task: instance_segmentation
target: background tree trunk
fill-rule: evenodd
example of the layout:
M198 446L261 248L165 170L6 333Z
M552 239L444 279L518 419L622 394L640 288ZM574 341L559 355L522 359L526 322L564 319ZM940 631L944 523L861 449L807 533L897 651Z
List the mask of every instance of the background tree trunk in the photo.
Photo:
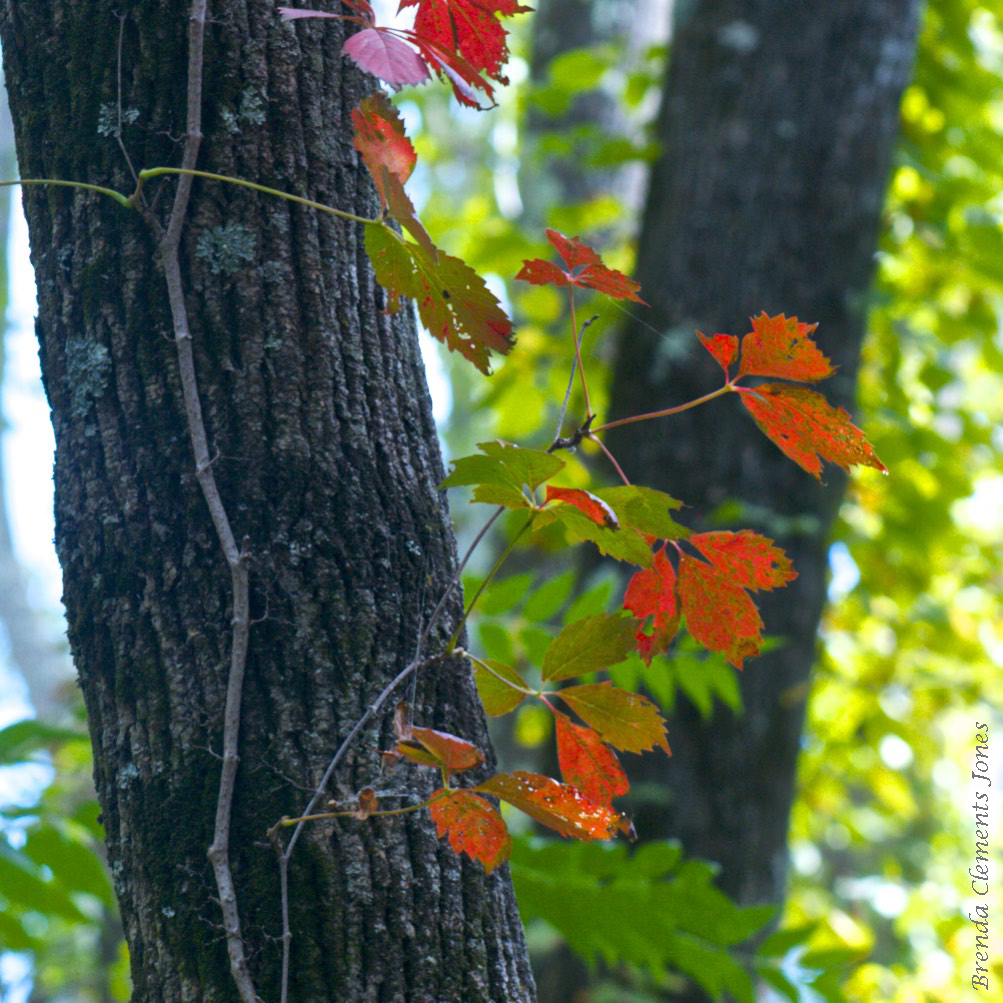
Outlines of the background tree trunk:
M658 332L631 323L619 339L611 403L613 418L681 403L719 386L721 373L694 337L694 330L744 334L750 316L765 310L819 323L816 340L839 369L826 386L828 399L845 407L852 405L880 212L897 125L899 100L909 75L918 22L917 0L824 0L819 3L707 0L679 4L658 130L665 152L654 166L640 240L637 274ZM656 769L666 788L666 802L639 805L635 821L642 836L678 836L690 854L721 862L721 888L743 903L781 901L785 884L787 827L816 633L826 593L828 536L846 481L834 467L820 484L784 457L728 399L659 423L613 431L607 441L629 476L668 491L688 503L694 525L743 525L773 536L788 552L800 577L790 587L759 598L767 632L781 640L780 648L748 664L741 681L745 712L740 718L719 707L708 723L682 698L670 721L671 767L646 758L637 767L642 775Z
M250 555L253 618L230 846L249 961L262 998L277 1001L280 926L277 868L264 831L279 817L301 811L336 746L389 679L413 657L420 627L454 571L454 546L444 501L434 488L443 474L414 329L408 314L388 319L356 226L230 186L196 184L182 255L198 376L219 486L236 535ZM40 297L38 327L43 373L56 435L56 520L71 644L88 711L110 860L130 947L136 1002L234 1000L207 849L212 838L232 613L228 571L195 478L164 285L152 235L139 216L91 192L34 188L24 194ZM406 817L319 824L308 830L291 864L292 1000L415 1001L426 1003L532 1000L534 993L506 868L490 877L439 841L425 812ZM370 86L341 59L341 22L283 25L269 0L215 0L207 33L202 166L366 214L377 209L352 147L349 112ZM0 14L0 27L22 176L73 179L131 191L133 184L115 140L118 20L113 3L8 3ZM128 6L122 45L123 140L137 166L177 163L185 121L188 0L143 1ZM419 677L413 699L417 719L488 744L467 665L456 659ZM345 798L364 784L426 794L433 781L414 768L381 781L379 752L390 740L385 714L360 736L330 795ZM174 182L167 181L155 211L170 206Z

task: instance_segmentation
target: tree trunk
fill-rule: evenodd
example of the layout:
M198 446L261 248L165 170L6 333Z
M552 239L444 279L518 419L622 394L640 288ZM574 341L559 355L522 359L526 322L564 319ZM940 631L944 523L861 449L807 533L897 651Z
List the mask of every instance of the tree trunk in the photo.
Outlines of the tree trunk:
M414 328L408 312L392 319L370 269L359 226L233 186L197 182L181 249L199 385L219 487L238 541L249 555L252 627L240 733L240 760L230 840L237 895L250 969L263 1000L278 1001L281 931L278 868L265 831L280 817L301 812L336 747L389 680L413 657L420 629L454 572L454 545L444 499L435 489L443 473ZM97 193L36 187L24 193L40 297L37 335L56 437L56 525L71 643L93 735L96 781L129 946L137 1003L235 1000L207 848L212 840L233 610L229 572L196 480L165 287L154 238L140 217ZM506 867L491 876L440 842L425 811L406 816L313 824L291 862L292 1001L529 1001L535 996ZM206 37L202 167L286 190L368 216L379 208L351 144L350 110L372 86L339 55L344 28L338 20L283 25L269 0L215 0ZM7 3L0 24L22 176L72 179L132 191L126 162L114 139L119 21L114 3ZM130 3L121 45L123 140L136 167L177 164L185 126L188 0ZM417 720L488 745L484 722L466 663L456 658L419 674L412 700ZM364 728L328 794L343 799L367 784L413 795L384 798L394 808L432 790L431 771L413 767L381 779L380 750L389 744L388 711ZM174 195L169 179L154 209L163 220ZM444 622L429 643L431 654L448 634Z
M708 0L679 4L658 132L665 151L653 169L636 269L657 333L632 323L619 340L611 405L612 418L663 408L697 397L720 384L721 372L696 340L694 330L744 334L751 314L783 312L818 324L817 342L840 370L823 388L830 400L848 408L852 402L874 260L876 234L897 126L899 99L909 76L918 20L918 0L824 0L820 3ZM719 707L708 723L682 698L670 722L671 768L643 760L641 774L654 768L669 788L667 802L639 805L636 822L642 837L679 836L688 853L721 862L721 888L743 903L779 902L784 894L788 819L817 628L825 598L828 536L846 481L834 467L821 485L782 455L729 399L657 423L618 430L606 440L629 476L670 492L687 503L697 526L717 526L719 510L728 524L754 528L776 539L788 551L800 576L791 586L758 599L768 632L782 641L779 648L748 664L741 679L745 713L737 717Z

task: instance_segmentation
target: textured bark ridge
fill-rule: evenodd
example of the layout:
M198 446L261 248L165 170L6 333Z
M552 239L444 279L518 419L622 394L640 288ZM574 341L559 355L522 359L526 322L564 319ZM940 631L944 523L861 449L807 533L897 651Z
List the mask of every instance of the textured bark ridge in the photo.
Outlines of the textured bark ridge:
M419 629L454 571L454 546L444 501L436 492L441 463L413 324L407 315L387 317L356 226L231 186L197 182L182 253L199 382L219 486L236 536L250 556L253 617L230 848L250 966L262 998L277 1001L281 929L276 861L264 833L274 820L301 811L337 745L389 679L413 657ZM136 1003L234 1000L207 849L212 838L231 614L229 575L194 475L165 291L151 234L138 215L90 192L35 188L25 198L39 290L38 338L56 435L56 529L72 648L86 700L110 859L131 951ZM403 817L319 824L307 831L291 863L292 1000L470 1003L532 1000L534 992L506 867L491 877L438 841L426 813ZM133 185L115 142L118 11L127 9L122 54L124 141L137 167L177 163L184 128L187 2L85 3L3 4L0 25L22 176L74 179L131 191ZM282 25L270 0L213 0L207 33L203 165L370 216L379 208L352 148L349 112L368 86L339 56L341 22ZM487 746L487 734L466 663L455 659L416 680L416 718ZM381 779L379 749L388 743L386 713L363 733L329 794L343 798L373 780L379 789L425 794L432 785L415 767ZM169 209L174 183L168 179L154 211Z
M852 405L878 223L897 125L899 100L909 75L918 19L916 0L825 0L819 3L707 0L679 5L658 135L666 147L652 174L636 272L660 333L631 325L619 342L612 402L613 418L690 400L720 385L721 373L698 343L693 330L744 334L750 316L764 310L818 322L817 343L840 369L825 387L830 401ZM761 596L767 632L783 640L783 647L748 664L741 679L746 714L738 719L721 708L707 725L685 700L669 722L672 756L670 803L641 806L636 822L642 836L676 835L690 853L722 862L721 886L744 903L782 899L786 867L786 834L815 636L825 597L827 538L846 480L832 467L820 486L767 441L732 399L727 399L637 431L629 426L608 438L626 472L686 500L698 523L730 499L741 503L734 523L767 532L785 547L801 577L782 591Z

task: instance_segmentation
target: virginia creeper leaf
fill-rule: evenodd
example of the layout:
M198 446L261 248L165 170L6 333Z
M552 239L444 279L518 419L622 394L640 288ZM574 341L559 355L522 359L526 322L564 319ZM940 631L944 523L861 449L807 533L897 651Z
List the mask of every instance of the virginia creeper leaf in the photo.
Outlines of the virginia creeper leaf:
M378 27L370 27L350 36L343 45L342 51L352 59L359 68L382 80L396 90L405 85L420 85L432 78L425 61L407 42L388 31Z
M753 389L738 387L742 402L766 436L801 467L821 480L821 459L834 463L848 471L852 465L866 465L887 473L886 469L861 431L851 423L849 414L843 408L831 406L820 393L809 389L785 384L764 384Z
M645 697L613 686L608 682L603 683L574 686L558 690L557 694L577 715L597 732L603 741L622 751L639 753L658 746L670 753L665 734L665 724L655 705Z
M650 566L653 560L650 547L643 535L632 529L623 529L616 531L604 526L600 526L580 512L576 507L568 505L560 505L541 514L546 516L551 510L555 519L563 524L572 539L580 541L584 540L594 543L602 554L608 556L644 567ZM543 528L544 521L538 518L535 528Z
M447 838L454 851L465 854L481 863L488 874L508 858L511 847L511 839L507 828L497 809L486 799L467 790L448 790L440 789L433 794L429 809L439 837Z
M425 43L434 45L447 54L456 53L476 71L505 84L507 80L500 71L508 56L506 32L498 18L531 10L512 0L401 0L398 10L418 5L413 31Z
M532 493L537 487L564 467L564 461L554 455L498 441L477 444L482 452L456 460L452 471L438 487L443 488L475 485L473 500L513 508L530 508L533 504L523 491L526 486Z
M437 261L422 247L402 239L381 223L366 224L365 243L377 279L387 291L391 312L397 309L398 297L405 296L415 300L422 321L431 334L453 350L460 352L486 374L490 372L489 355L492 350L505 355L514 345L511 322L481 278L461 260L439 251Z
M649 666L654 655L664 653L677 633L681 617L676 592L676 572L663 549L654 556L653 568L636 573L628 585L624 599L624 607L632 612L641 623L637 629L636 638L637 650ZM651 634L645 632L645 622L649 616L653 617Z
M637 294L640 284L619 272L604 265L600 256L595 250L581 242L577 237L570 239L549 227L545 233L564 261L567 271L541 259L524 260L523 267L515 277L535 285L550 284L561 286L572 285L594 289L616 299L626 299L645 304Z
M695 535L689 541L712 565L724 573L739 586L749 589L772 589L786 584L797 577L787 556L767 538L748 530L737 532L712 532Z
M428 728L411 726L411 737L433 755L438 764L442 764L450 772L466 770L482 763L484 758L480 750L473 744L452 734ZM405 755L409 754L402 749Z
M517 771L512 774L499 774L478 785L476 790L495 795L541 823L568 837L585 840L614 838L617 831L625 828L628 823L614 810L589 799L576 788L562 784L548 777L523 771Z
M560 488L548 484L546 492L546 502L557 501L573 505L599 526L618 531L620 525L616 514L608 503L590 492L580 489Z
M561 775L566 783L577 788L589 799L612 810L612 799L624 795L629 791L629 782L615 754L599 737L594 730L575 724L561 712L555 712L556 742Z
M595 494L610 505L618 516L621 526L633 529L646 536L661 539L671 539L688 536L689 532L686 528L674 522L667 512L681 507L681 502L655 489L636 485L627 485L596 490Z
M548 647L543 659L541 672L543 681L557 681L592 672L604 670L626 659L634 647L634 622L617 614L602 613L579 620L565 627Z
M414 206L396 175L391 174L385 165L380 168L388 211L414 239L435 264L439 263L439 253L417 216Z
M833 374L833 366L817 347L811 337L818 325L799 323L797 317L788 318L783 314L771 317L764 312L752 320L753 330L742 339L741 359L738 376L755 375L776 377L805 382L815 382Z
M501 662L491 659L475 659L473 663L477 689L486 713L495 717L508 713L521 703L525 694L512 686L527 688L525 682L516 670Z
M719 364L728 378L729 369L736 356L738 349L738 337L718 333L709 338L698 331L697 335L703 345Z
M353 145L360 154L375 183L383 205L388 205L383 172L384 168L403 185L411 174L417 159L417 155L411 142L405 134L403 121L397 109L381 91L364 98L351 114L354 131ZM357 38L367 33L363 32L353 37Z

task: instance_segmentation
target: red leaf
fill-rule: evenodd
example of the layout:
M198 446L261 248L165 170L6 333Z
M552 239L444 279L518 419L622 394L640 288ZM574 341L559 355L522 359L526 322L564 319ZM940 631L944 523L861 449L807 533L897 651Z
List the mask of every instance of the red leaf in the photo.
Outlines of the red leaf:
M363 70L379 78L395 89L399 89L403 85L419 85L430 79L431 75L425 61L405 42L380 26L362 30L348 38L343 45L343 51Z
M610 505L596 496L585 490L556 487L548 485L546 491L546 503L553 501L558 501L570 504L577 508L598 525L614 530L619 530L620 526L616 515Z
M451 847L458 853L465 853L472 858L481 862L487 873L491 873L496 867L508 859L511 848L511 839L506 826L498 811L484 798L467 790L448 791L441 789L435 793L429 806L430 814L435 823L440 838L448 837Z
M628 585L623 604L641 623L637 630L637 650L649 666L654 656L665 652L678 631L680 616L676 593L676 573L664 550L655 555L653 567L635 574ZM653 628L650 634L645 632L645 622L648 616L653 616Z
M753 389L737 387L744 405L764 433L790 458L808 472L821 479L821 459L834 463L848 471L852 465L866 465L887 473L886 469L863 434L850 420L849 414L843 409L829 405L822 395L810 389L782 384L764 384Z
M817 347L811 337L818 325L799 323L797 317L788 318L782 314L770 318L764 312L752 319L753 331L743 337L741 361L738 375L761 375L814 383L833 374L833 366Z
M723 369L727 379L729 369L736 356L738 349L738 337L717 333L711 339L698 331L697 335L701 342Z
M398 10L418 5L413 31L423 41L439 47L447 53L458 53L476 72L481 72L503 84L508 82L501 74L502 67L508 57L506 33L498 18L531 10L512 0L401 0Z
M612 686L610 682L565 687L556 694L572 708L576 714L597 732L602 740L623 751L638 753L660 746L668 754L670 750L665 737L665 724L654 703L641 695Z
M646 303L636 295L641 285L617 271L606 267L598 253L577 238L570 239L549 227L545 233L566 264L567 272L541 259L525 260L522 268L515 278L535 284L575 285L594 289L616 299L627 299L640 303Z
M626 794L629 790L628 780L616 756L594 731L586 727L575 724L562 713L555 711L557 749L561 774L565 782L578 789L590 800L612 809L612 799Z
M411 736L427 750L450 772L461 771L480 764L484 761L482 753L475 745L454 735L428 728L411 727Z
M614 838L617 831L626 831L629 825L619 813L586 797L576 788L562 784L548 777L523 771L517 771L513 774L499 774L477 786L476 790L492 794L506 801L536 820L565 836L584 840Z
M438 251L416 214L414 207L397 176L389 172L385 165L381 167L382 192L385 196L388 210L407 232L411 234L433 262L438 263Z
M786 584L797 577L787 556L767 538L748 530L737 532L711 532L692 536L689 541L715 567L724 573L736 584L744 588L755 589L772 589Z
M413 170L417 157L413 146L405 134L403 121L398 111L384 94L376 93L364 99L351 114L354 130L353 146L360 154L375 183L383 205L388 205L383 174L384 167L402 186Z

